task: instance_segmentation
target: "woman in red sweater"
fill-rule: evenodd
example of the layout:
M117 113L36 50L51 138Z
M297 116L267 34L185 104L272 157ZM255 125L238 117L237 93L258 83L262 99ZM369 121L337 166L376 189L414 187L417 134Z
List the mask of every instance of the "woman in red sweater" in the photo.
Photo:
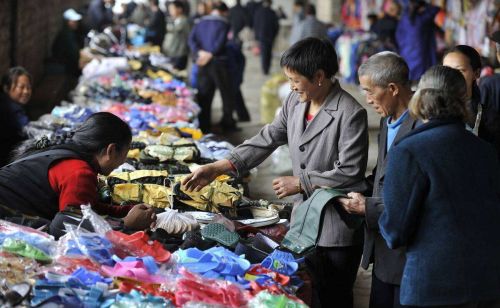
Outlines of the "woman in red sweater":
M64 217L57 214L61 212L78 213L81 204L90 204L93 210L102 215L110 215L116 217L125 217L125 223L130 227L138 229L151 225L155 219L154 211L145 205L129 206L119 206L100 203L98 199L97 174L109 175L112 171L125 162L132 136L129 126L119 118L110 113L100 112L92 115L74 131L50 139L45 137L35 141L29 139L16 150L17 155L12 163L0 169L0 204L26 215L38 216L51 221L50 232L57 236L62 230ZM0 210L0 219L2 214Z

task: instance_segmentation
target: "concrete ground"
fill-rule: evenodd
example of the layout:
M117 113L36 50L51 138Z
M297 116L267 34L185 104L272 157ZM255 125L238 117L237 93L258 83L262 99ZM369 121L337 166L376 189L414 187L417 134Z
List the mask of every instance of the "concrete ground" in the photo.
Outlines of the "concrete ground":
M252 118L251 122L237 124L242 129L239 132L224 134L224 138L231 142L232 144L237 145L256 134L263 126L260 122L260 93L262 85L270 76L264 76L261 72L259 58L253 55L247 49L245 52L247 62L242 90L246 103ZM286 174L277 174L275 172L277 165L269 158L257 168L249 185L251 197L255 199L277 200L271 185L273 179L278 176ZM368 112L370 145L369 152L369 159L367 173L371 172L376 163L377 147L377 138L380 116L373 111L370 106L365 103L363 95L356 85L342 84L343 88L356 98L358 101L364 105ZM354 308L361 308L368 307L368 303L370 291L371 273L371 268L367 271L360 268L358 274L354 289L355 303ZM220 97L218 93L214 99L212 123L216 123L220 120L222 113L222 106ZM271 73L280 72L279 63L279 50L284 50L284 43L280 43L275 50L275 54L273 59Z

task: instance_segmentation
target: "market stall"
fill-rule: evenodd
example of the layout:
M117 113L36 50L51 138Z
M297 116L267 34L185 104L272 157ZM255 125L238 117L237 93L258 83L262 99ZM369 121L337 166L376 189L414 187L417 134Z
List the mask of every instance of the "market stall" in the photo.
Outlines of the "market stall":
M47 307L54 305L69 307L304 307L304 283L303 258L279 247L288 229L290 206L262 200L252 200L246 197L242 179L223 175L198 192L184 191L179 182L198 166L225 157L234 146L211 135L204 136L198 128L197 117L199 108L194 99L194 91L165 64L167 60L153 48L133 48L89 58L71 100L55 107L52 111L27 125L26 132L31 139L51 138L70 132L94 113L104 111L113 113L128 123L133 133L132 143L125 163L108 176L99 176L100 202L124 205L145 203L155 208L157 220L154 227L141 230L128 229L120 219L99 216L86 204L71 217L76 223L66 225L65 235L57 239L45 232L43 227L36 229L21 225L22 221L0 220L0 305Z

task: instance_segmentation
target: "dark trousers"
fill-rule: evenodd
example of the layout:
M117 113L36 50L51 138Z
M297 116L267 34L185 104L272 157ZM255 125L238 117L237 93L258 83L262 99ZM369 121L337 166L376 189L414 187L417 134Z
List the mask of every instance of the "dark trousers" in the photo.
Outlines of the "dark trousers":
M234 103L234 107L240 121L249 121L250 119L250 115L247 108L246 107L244 99L241 90L240 85L238 85L234 87L234 97L235 99Z
M273 42L264 41L260 41L260 45L261 61L262 72L266 75L270 74L269 73L271 63Z
M179 70L183 70L186 69L187 65L187 61L188 59L187 55L185 56L175 57L171 57L171 62L175 69Z
M362 244L357 246L339 247L319 247L310 255L306 257L306 265L312 279L314 294L313 296L312 307L317 307L328 308L332 307L339 308L353 308L353 287L356 277L362 253Z
M377 278L374 272L372 274L372 281L369 308L394 308L405 307L400 304L400 286L398 285L386 283Z
M198 68L197 82L198 90L197 99L202 111L199 114L200 127L203 132L210 132L211 122L211 107L216 88L219 89L222 98L223 110L223 116L221 121L221 125L226 126L230 126L235 125L235 121L233 118L234 105L232 85L229 75L226 62L213 60L204 66Z

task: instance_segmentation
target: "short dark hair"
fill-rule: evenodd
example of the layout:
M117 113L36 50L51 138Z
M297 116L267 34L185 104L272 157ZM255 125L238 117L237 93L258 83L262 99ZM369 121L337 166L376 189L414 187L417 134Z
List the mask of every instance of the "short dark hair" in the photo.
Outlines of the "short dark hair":
M307 15L316 16L316 9L314 5L312 4L307 4L305 7L305 14Z
M1 91L5 91L5 89L10 90L20 76L27 76L29 80L30 84L32 84L32 77L26 69L22 67L18 66L10 68L8 72L2 77L1 84Z
M183 10L183 12L185 11L185 7L183 3L184 2L182 2L178 0L174 0L176 1L172 1L168 4L171 5L172 5Z
M310 80L312 80L315 73L319 70L323 70L326 78L330 78L336 74L339 68L337 56L335 49L329 40L319 38L311 37L299 41L286 50L282 56L280 62L280 66L296 72L304 76Z
M149 0L149 3L154 5L155 6L159 6L159 0Z
M463 55L469 59L469 62L473 70L476 71L482 68L481 57L477 50L470 46L466 45L457 45L446 52L444 56L445 56L451 53L459 53Z
M305 1L303 0L295 0L294 3L295 6L299 6L304 7L305 5Z
M225 12L229 11L229 9L227 5L222 1L218 2L213 5L213 10L217 10L221 12Z

